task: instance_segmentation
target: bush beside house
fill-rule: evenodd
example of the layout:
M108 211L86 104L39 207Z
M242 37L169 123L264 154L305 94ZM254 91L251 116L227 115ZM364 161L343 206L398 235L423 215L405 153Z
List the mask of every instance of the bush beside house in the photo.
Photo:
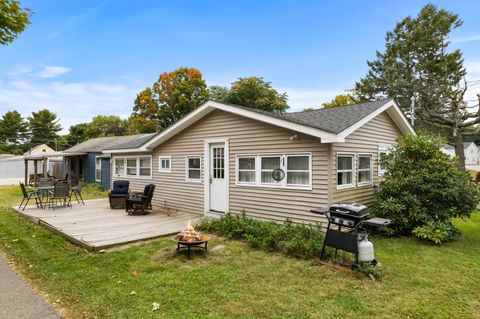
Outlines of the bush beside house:
M379 190L376 205L374 209L376 215L392 219L392 225L387 229L391 234L406 235L413 234L419 238L432 241L438 244L454 239L459 235L459 231L451 224L451 219L455 217L468 217L476 209L479 199L479 193L476 187L470 185L470 177L469 173L459 168L456 158L451 158L440 150L444 142L441 138L434 137L427 135L407 135L399 138L397 146L392 149L389 155L381 159L381 164L385 166L387 170Z

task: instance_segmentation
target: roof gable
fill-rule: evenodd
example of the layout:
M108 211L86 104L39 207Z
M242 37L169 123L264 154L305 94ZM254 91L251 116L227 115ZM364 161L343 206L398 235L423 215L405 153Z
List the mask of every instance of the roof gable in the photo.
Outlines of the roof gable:
M402 133L410 133L415 134L414 130L407 119L394 100L390 99L362 103L356 105L311 111L281 114L266 112L241 106L222 103L212 101L208 101L198 108L185 116L170 127L149 140L139 147L126 148L120 149L112 147L104 149L104 152L112 153L129 152L147 152L175 135L216 109L232 113L252 119L281 127L316 137L320 139L322 143L344 142L346 137L375 117L385 111L389 114Z

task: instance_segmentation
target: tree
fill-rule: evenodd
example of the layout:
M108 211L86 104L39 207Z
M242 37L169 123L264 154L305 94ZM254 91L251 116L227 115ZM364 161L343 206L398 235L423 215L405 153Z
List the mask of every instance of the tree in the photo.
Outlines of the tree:
M165 129L184 116L195 109L208 100L208 92L206 84L202 76L201 72L193 68L182 67L171 72L166 72L160 75L159 79L153 84L152 88L147 88L138 94L134 104L132 116L130 120L133 132L140 132L140 126L145 125L150 131L153 127L158 131Z
M0 45L7 45L17 38L20 33L24 31L27 25L30 24L29 18L31 15L31 10L27 8L22 8L19 1L13 0L2 0L0 3Z
M349 94L339 94L341 95L336 95L334 99L333 99L329 102L324 103L321 105L325 108L330 108L334 107L351 105L355 104L359 102L355 97Z
M115 115L103 116L105 115L98 115L93 118L91 122L87 124L85 131L86 138L92 138L110 136L120 136L125 135L127 128L127 121Z
M71 147L77 144L84 142L87 138L87 133L86 135L87 127L88 123L78 123L80 124L76 124L69 127L69 134L66 136L65 141L66 146Z
M22 149L21 145L26 137L27 129L27 124L21 115L21 114L16 111L10 111L5 113L0 120L0 143L5 144L5 148L8 152L17 153L21 153L23 149Z
M213 92L215 93L216 97L224 100L218 100L222 102L230 103L252 108L270 112L281 113L285 112L289 107L287 104L287 94L285 93L280 94L272 87L270 82L266 82L260 77L250 77L246 78L239 78L236 82L232 83L230 90L226 93L224 88L214 88Z
M393 234L406 235L413 234L418 237L440 243L453 239L459 233L451 223L451 219L457 217L468 217L476 209L479 199L479 190L470 184L470 177L469 173L458 167L456 158L451 157L440 150L444 143L444 139L427 135L407 135L401 137L397 140L398 144L392 149L390 154L380 160L382 165L386 166L386 172L377 193L377 202L374 208L375 215L391 219L392 223L389 229Z
M413 18L409 16L397 24L392 32L388 32L386 38L386 45L384 53L377 52L375 60L366 62L370 69L365 77L356 83L355 91L359 99L369 99L386 96L395 98L403 110L408 112L413 99L415 104L416 128L431 130L446 129L449 137L454 141L456 154L459 158L459 166L464 168L464 156L462 142L462 130L480 122L480 114L470 112L463 100L466 88L461 86L461 82L466 73L463 63L462 53L458 49L451 52L447 52L449 44L448 38L451 31L461 26L462 22L457 15L428 3L420 12L417 17Z
M225 102L228 100L228 96L230 92L229 88L222 86L218 86L214 85L209 87L209 99L215 101L221 102Z
M62 129L56 114L52 112L47 109L44 109L37 112L32 112L31 116L27 118L29 126L29 132L31 137L30 142L31 146L34 146L45 143L51 147L55 147L55 141L58 136L58 134Z

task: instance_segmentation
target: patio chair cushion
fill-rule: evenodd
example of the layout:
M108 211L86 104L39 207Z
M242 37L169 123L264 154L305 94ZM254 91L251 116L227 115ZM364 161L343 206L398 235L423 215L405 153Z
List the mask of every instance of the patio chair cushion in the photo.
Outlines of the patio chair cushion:
M128 195L128 193L124 193L118 194L111 193L109 196L111 197L109 198L126 198Z
M152 184L148 184L144 187L143 196L148 196L151 187L155 185Z
M117 194L121 194L123 195L128 194L129 185L129 181L123 180L117 180L113 182L113 187L111 193L112 195Z

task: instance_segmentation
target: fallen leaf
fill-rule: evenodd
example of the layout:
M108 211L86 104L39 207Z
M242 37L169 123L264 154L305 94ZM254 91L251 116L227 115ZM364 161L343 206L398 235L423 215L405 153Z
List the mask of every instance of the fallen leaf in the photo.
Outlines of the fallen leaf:
M132 271L131 274L133 276L137 276L137 272L136 271Z

